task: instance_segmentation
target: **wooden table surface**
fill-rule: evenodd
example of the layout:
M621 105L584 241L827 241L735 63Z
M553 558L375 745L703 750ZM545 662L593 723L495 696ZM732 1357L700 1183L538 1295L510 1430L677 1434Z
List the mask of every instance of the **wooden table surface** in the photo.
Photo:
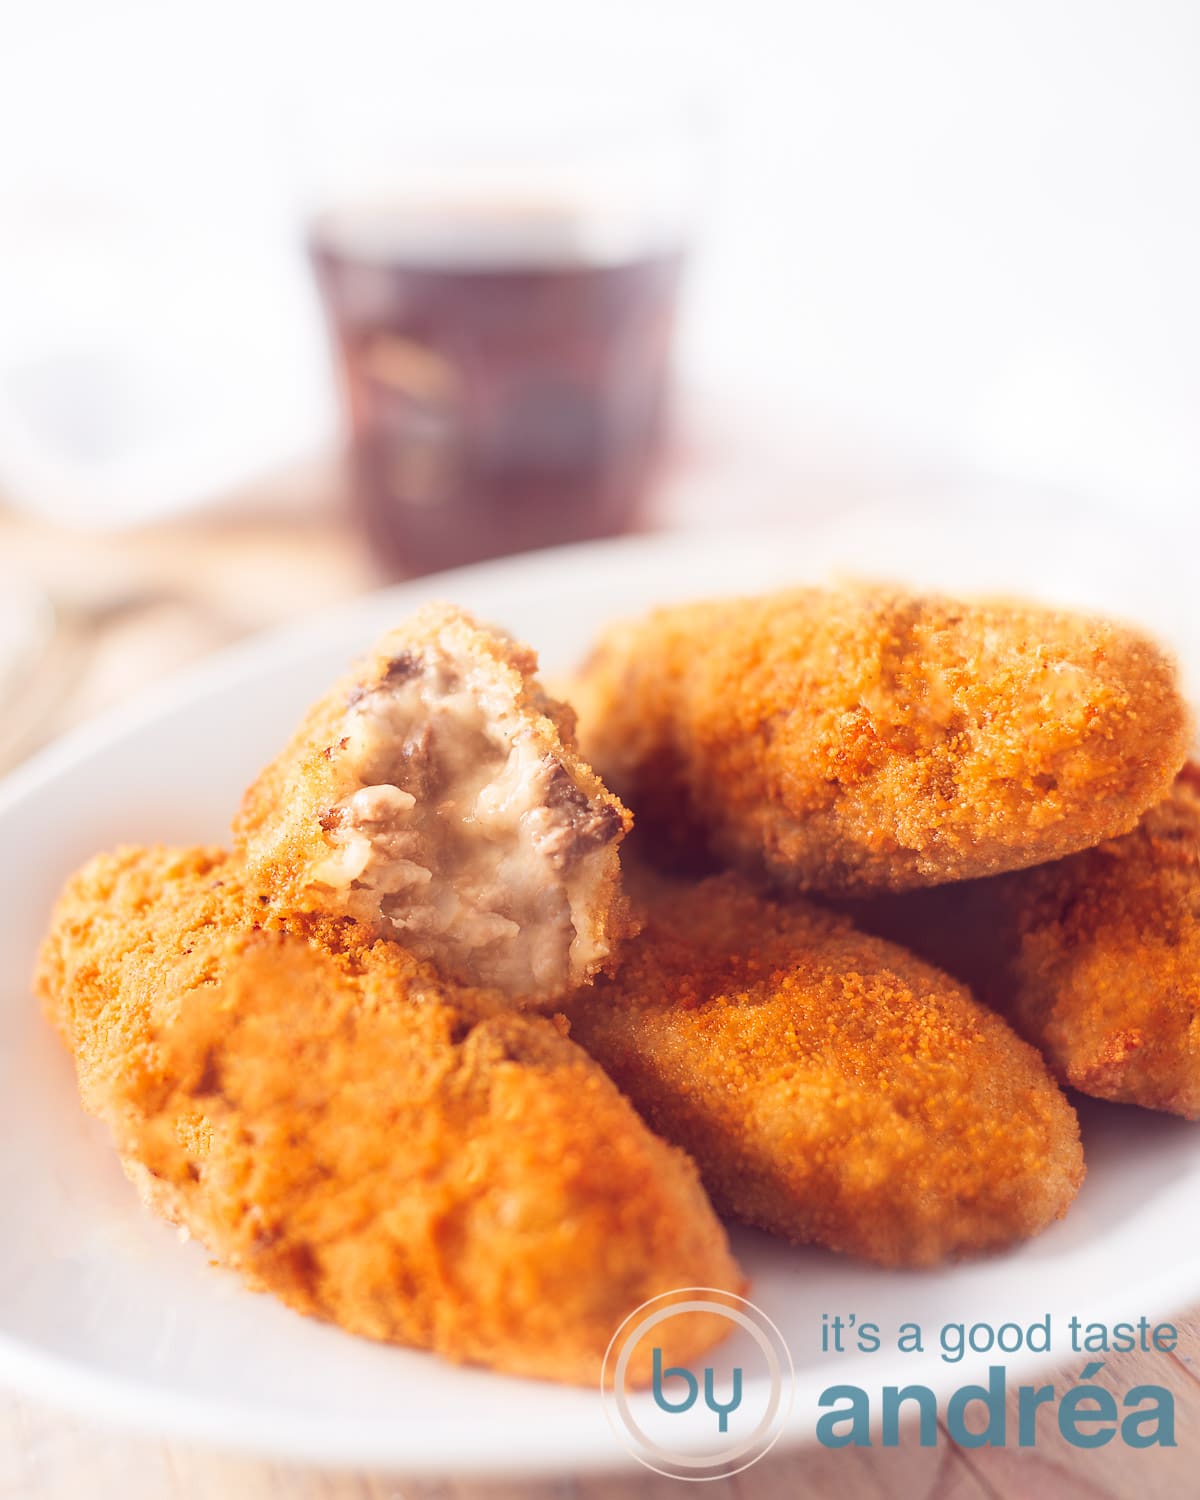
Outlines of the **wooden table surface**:
M247 505L243 515L107 541L87 541L0 514L0 565L40 580L92 620L64 698L40 725L37 738L46 738L237 636L359 592L379 581L352 536L322 505L301 505L301 515L283 525ZM1014 1500L1025 1498L1171 1500L1200 1493L1200 1308L1177 1315L1181 1343L1174 1354L1111 1355L1100 1378L1119 1398L1138 1383L1163 1384L1175 1394L1177 1448L1137 1450L1116 1443L1090 1450L1069 1447L1059 1435L1052 1413L1040 1417L1035 1448L961 1450L942 1434L937 1448L921 1448L910 1430L896 1450L805 1448L771 1455L736 1477L708 1484L701 1493L713 1500L736 1496L788 1500L836 1496L840 1500ZM680 1494L680 1484L639 1470L601 1476L565 1475L552 1482L412 1481L371 1473L326 1473L166 1443L100 1428L18 1395L0 1393L0 1500L161 1500L211 1496L226 1500L494 1500L520 1496L535 1500L635 1500ZM1079 1377L1080 1361L1055 1373L1059 1393Z

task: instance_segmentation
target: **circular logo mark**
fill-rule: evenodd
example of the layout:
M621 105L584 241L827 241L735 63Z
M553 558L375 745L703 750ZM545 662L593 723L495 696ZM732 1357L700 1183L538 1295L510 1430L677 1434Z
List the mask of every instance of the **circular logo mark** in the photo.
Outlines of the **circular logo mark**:
M719 1479L740 1472L761 1458L778 1439L792 1405L794 1372L789 1350L778 1329L760 1308L743 1298L715 1288L689 1286L649 1299L626 1318L609 1343L601 1377L601 1392L608 1421L618 1439L641 1464L667 1477L696 1481ZM703 1349L689 1360L679 1358L680 1349Z

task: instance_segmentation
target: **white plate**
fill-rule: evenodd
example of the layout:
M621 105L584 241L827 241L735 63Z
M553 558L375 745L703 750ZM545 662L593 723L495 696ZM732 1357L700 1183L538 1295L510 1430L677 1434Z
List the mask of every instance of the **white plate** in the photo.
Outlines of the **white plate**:
M1193 685L1200 665L1200 627L1191 586L1196 540L1059 528L1009 511L972 527L885 513L814 533L753 538L641 539L521 558L401 587L228 653L133 709L70 737L21 770L0 794L0 1156L0 1375L8 1382L92 1416L166 1434L331 1465L379 1466L412 1474L572 1471L630 1462L606 1425L598 1395L456 1368L429 1355L374 1345L294 1315L268 1297L250 1293L140 1207L97 1124L79 1111L70 1066L28 995L35 947L59 883L84 857L121 841L220 841L243 786L282 743L302 709L377 634L429 597L452 598L536 644L549 674L571 667L601 620L668 598L858 572L968 589L1008 589L1140 618L1176 644ZM1182 1121L1095 1104L1083 1112L1090 1176L1068 1218L1035 1241L1005 1256L929 1274L883 1272L741 1232L734 1237L756 1299L784 1332L796 1365L796 1397L785 1441L812 1441L819 1392L839 1380L875 1391L898 1378L945 1391L982 1374L987 1355L948 1365L938 1355L820 1355L820 1314L842 1311L892 1327L902 1319L941 1322L1169 1313L1200 1296L1195 1230L1200 1213L1200 1134Z

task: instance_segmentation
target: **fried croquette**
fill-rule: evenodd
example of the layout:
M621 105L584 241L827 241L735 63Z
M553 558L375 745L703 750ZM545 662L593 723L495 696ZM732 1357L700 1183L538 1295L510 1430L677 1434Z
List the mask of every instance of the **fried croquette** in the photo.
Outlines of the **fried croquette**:
M514 1373L589 1384L597 1380L608 1341L625 1316L651 1295L698 1283L740 1292L743 1281L690 1160L653 1136L601 1071L551 1019L512 1012L499 996L449 992L432 971L389 942L375 942L351 920L303 930L255 930L246 912L256 904L230 861L218 851L130 850L96 859L74 878L59 901L37 976L47 1010L75 1055L82 1102L108 1125L126 1170L154 1207L195 1234L224 1263L294 1308L370 1338L411 1345ZM662 1329L672 1359L686 1364L729 1328L721 1317L676 1317Z
M1200 1118L1200 766L1187 765L1166 800L1147 812L1133 832L1062 860L1017 873L862 904L862 924L904 942L961 977L1044 1054L1058 1077L1084 1094Z
M369 657L312 708L290 744L248 790L233 833L252 882L268 895L274 912L324 911L352 917L434 963L450 980L502 988L516 1001L544 1005L590 978L609 958L625 924L617 847L631 823L630 815L574 750L574 714L542 694L533 651L479 625L457 608L431 605L382 639Z
M665 609L606 633L583 672L578 695L583 749L659 845L693 860L700 844L721 862L768 874L784 888L839 893L908 889L1034 865L1129 831L1146 809L1165 795L1187 752L1188 718L1168 655L1141 634L1106 620L1025 605L963 603L881 587L807 589Z
M737 876L726 875L687 885L657 885L648 897L642 934L630 942L618 975L598 981L596 996L568 1011L573 1036L602 1064L655 1130L693 1155L718 1211L797 1242L810 1242L888 1266L924 1266L1006 1246L1036 1234L1067 1211L1085 1173L1076 1116L1036 1052L952 979L895 946L857 931L849 921L806 903L783 905L760 897Z

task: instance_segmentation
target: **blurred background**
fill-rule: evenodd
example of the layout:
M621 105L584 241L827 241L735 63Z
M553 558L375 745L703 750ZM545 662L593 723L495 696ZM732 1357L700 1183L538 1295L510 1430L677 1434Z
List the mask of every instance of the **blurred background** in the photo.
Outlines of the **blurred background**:
M521 549L637 529L759 526L882 510L938 525L973 507L1007 507L1037 548L1039 515L1115 518L1176 550L1200 498L1200 8L1186 0L1009 0L1004 6L885 0L605 0L437 0L219 0L166 6L145 0L6 0L0 78L0 769L57 731L230 639L389 580Z

